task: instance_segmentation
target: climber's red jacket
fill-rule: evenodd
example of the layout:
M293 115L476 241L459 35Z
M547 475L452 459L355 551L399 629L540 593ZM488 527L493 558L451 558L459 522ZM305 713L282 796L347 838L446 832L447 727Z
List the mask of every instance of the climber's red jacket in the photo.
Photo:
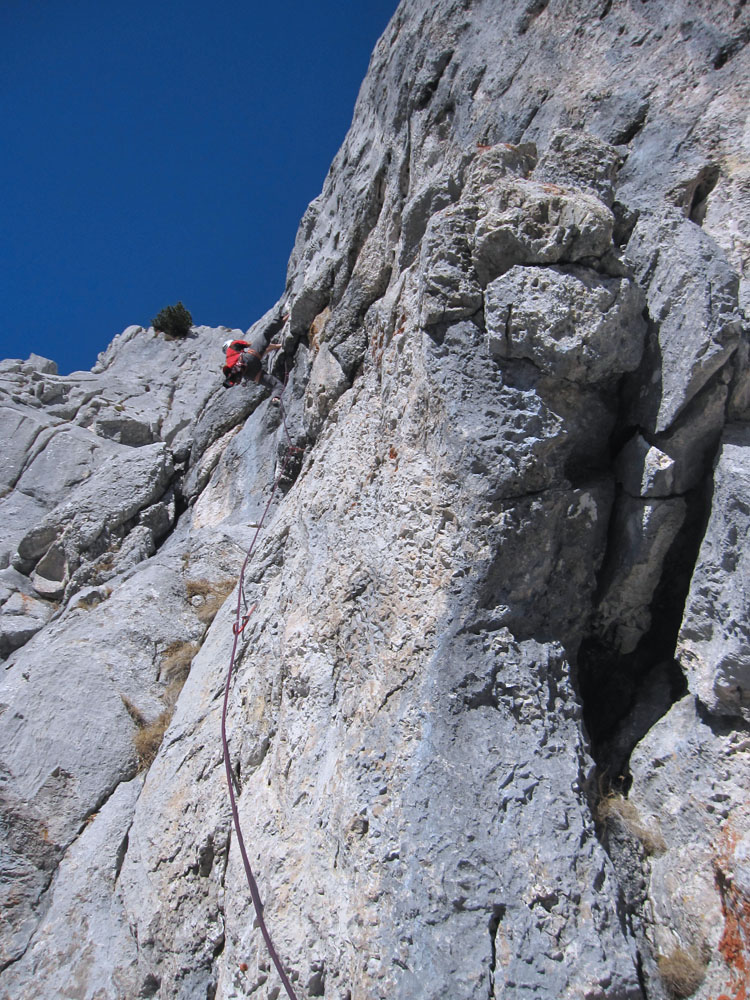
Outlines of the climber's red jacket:
M228 376L239 360L244 349L250 347L249 342L242 340L234 340L227 350L226 355L225 363L223 367L223 373Z

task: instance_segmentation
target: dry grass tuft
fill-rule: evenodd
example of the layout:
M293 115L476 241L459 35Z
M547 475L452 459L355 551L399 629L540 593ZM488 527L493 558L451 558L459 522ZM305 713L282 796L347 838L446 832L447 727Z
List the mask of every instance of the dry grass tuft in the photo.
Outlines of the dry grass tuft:
M164 710L154 721L136 729L134 736L134 746L138 757L139 771L147 770L153 762L161 745L165 733L172 718L173 708L171 707Z
M705 978L707 963L698 955L694 952L678 947L667 955L658 955L658 965L660 976L671 995L679 1000L690 997L700 986Z
M145 726L146 722L145 718L138 708L126 696L121 694L120 696L124 706L133 721L138 728Z
M138 770L143 771L148 769L153 762L161 745L164 735L172 717L177 696L182 686L181 682L176 693L170 698L171 685L165 696L167 706L153 722L148 722L142 712L124 695L119 696L135 725L133 740L134 746L138 760Z
M186 585L187 595L189 600L197 596L203 598L203 602L195 608L195 613L201 622L209 624L213 619L224 602L235 586L235 580L210 581L205 579L188 581Z
M661 832L656 828L647 826L633 803L618 793L612 792L601 799L598 804L596 817L599 822L604 823L611 817L617 817L631 834L638 839L648 855L661 855L668 849Z
M180 688L188 676L192 661L200 648L198 644L191 642L175 641L166 647L162 655L160 667L160 679L167 682L170 686L176 682L180 682Z

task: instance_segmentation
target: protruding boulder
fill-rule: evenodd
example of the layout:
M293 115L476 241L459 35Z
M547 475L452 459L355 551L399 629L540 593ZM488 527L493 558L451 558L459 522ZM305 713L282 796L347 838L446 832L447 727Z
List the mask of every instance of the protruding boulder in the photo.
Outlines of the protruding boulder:
M581 382L601 382L636 368L640 360L646 328L642 315L643 299L639 288L627 279L607 278L585 269L536 268L516 266L488 286L485 295L485 314L490 354L496 358L527 358L543 371L558 378Z
M17 590L0 606L0 658L6 657L9 653L23 645L49 621L54 612L54 605Z
M660 433L668 429L686 406L728 360L739 344L741 324L738 308L738 276L727 263L717 244L697 226L674 209L658 214L642 213L627 246L627 258L634 268L636 279L646 291L647 308L653 324L643 361L643 372L633 381L631 409L633 420L652 432Z
M618 455L616 462L616 471L618 480L632 497L652 498L667 497L674 493L675 468L675 460L659 449L651 445L639 434L635 434L626 444Z
M475 221L472 212L462 205L450 207L432 217L423 240L420 262L421 288L421 305L420 320L423 326L428 326L441 322L449 323L472 316L482 307L482 292L472 264L472 244Z
M22 365L21 371L25 374L37 373L44 374L57 374L58 370L57 362L33 353L32 353Z
M562 129L554 134L534 170L532 175L535 180L586 191L601 199L610 208L614 199L614 188L622 157L614 147L591 134L580 130Z
M497 188L486 200L486 211L482 213L477 223L473 243L473 262L480 284L484 286L517 264L549 265L601 257L611 248L614 220L611 212L597 197L583 192L566 190L556 185L517 179Z
M695 396L664 434L653 435L654 445L674 460L674 473L673 492L683 494L701 484L710 474L726 418L728 387L723 378L717 377Z

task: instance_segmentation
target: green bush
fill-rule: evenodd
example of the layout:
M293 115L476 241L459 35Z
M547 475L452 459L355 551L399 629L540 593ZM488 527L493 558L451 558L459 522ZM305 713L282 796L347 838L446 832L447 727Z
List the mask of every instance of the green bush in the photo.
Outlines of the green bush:
M192 316L180 300L175 306L168 306L161 310L151 323L154 329L172 337L185 337L189 332L192 325Z

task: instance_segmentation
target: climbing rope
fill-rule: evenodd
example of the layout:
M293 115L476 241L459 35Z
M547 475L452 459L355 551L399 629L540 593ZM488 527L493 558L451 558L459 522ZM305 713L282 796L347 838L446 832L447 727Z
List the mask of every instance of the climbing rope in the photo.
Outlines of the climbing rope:
M287 424L286 415L282 400L278 396L276 399L280 412L288 449L279 473L274 480L269 498L246 554L240 573L235 618L232 628L234 638L224 694L221 729L227 783L235 831L258 924L270 955L290 1000L298 1000L285 972L268 930L263 914L263 906L258 886L249 861L242 833L233 784L233 775L226 729L226 722L230 689L237 653L239 640L255 608L255 604L248 610L244 586L245 573L252 556L255 546L279 485L283 479L292 456L303 450L293 445Z

